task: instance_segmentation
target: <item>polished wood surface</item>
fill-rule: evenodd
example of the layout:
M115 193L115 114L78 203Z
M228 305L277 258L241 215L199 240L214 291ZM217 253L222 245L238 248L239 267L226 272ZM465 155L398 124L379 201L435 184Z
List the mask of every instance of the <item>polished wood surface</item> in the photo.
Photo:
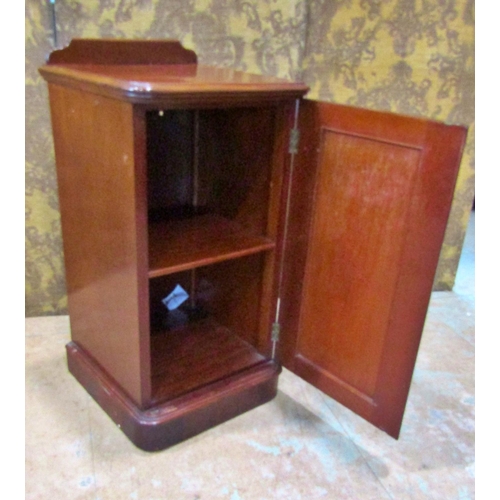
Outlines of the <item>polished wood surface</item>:
M194 179L193 164L195 152L195 117L199 110L173 110L156 110L145 113L146 120L148 199L148 211L152 220L165 220L165 213L187 212L186 208L193 206L195 184Z
M164 220L180 215L212 213L236 221L256 235L271 235L277 222L271 224L269 203L280 195L280 179L271 177L283 168L282 161L276 161L275 148L275 136L282 130L278 123L278 115L281 107L247 107L211 110L159 110L147 112L148 186L148 203L151 221ZM196 157L196 175L193 166ZM259 147L254 147L257 140Z
M110 39L73 39L67 47L50 53L47 64L102 64L131 65L170 64L196 64L197 56L193 51L186 49L176 40L132 40Z
M298 155L288 155L288 141L294 118L294 102L308 91L306 85L195 64L195 55L173 42L79 41L53 55L40 72L49 83L60 197L72 340L68 347L69 369L135 444L147 450L165 448L274 397L279 367L271 360L271 329L280 295L281 337L277 348L282 364L396 438L400 428L456 178L466 130L420 119L302 100L300 115L301 140ZM191 294L184 327L166 325L162 299L179 283ZM289 187L291 207L286 219Z
M303 314L297 348L297 354L328 372L369 398L374 397L381 356L400 267L399 259L405 242L407 218L414 180L421 156L417 149L323 128L319 169L316 185L315 205L324 208L314 212L302 306ZM336 332L332 336L332 324ZM311 336L304 332L315 332ZM318 344L325 348L318 350Z
M162 449L271 399L276 393L278 366L257 351L268 351L269 330L276 303L276 244L286 147L286 120L290 99L305 94L306 86L224 69L197 67L193 54L169 42L162 47L145 43L77 41L66 50L56 52L39 72L49 81L61 204L73 341L68 346L69 369L134 442L145 449ZM189 302L187 324L173 327L161 300L179 283L193 295Z
M232 105L239 106L251 104L261 104L299 98L309 90L305 85L276 78L249 74L231 69L189 64L167 64L136 65L121 64L50 64L40 68L40 72L47 81L135 103L140 103L169 108L180 107L210 107L222 105Z
M278 364L272 361L261 363L180 397L148 409L142 409L137 406L95 361L90 354L73 342L67 345L68 364L69 370L116 424L136 446L146 451L161 450L181 442L219 424L269 401L276 396L278 376L281 370Z
M136 117L130 104L50 84L49 88L57 169L69 310L73 340L92 353L96 360L123 388L138 405L145 405L150 396L147 286L147 255L145 245L147 241L145 201L145 156L142 148L145 143L135 139Z
M451 201L465 134L464 129L418 119L321 103L305 102L302 111L305 121L301 129L315 130L318 138L302 146L297 168L294 191L305 189L305 197L314 203L305 216L297 213L305 208L302 201L293 202L292 217L297 215L288 250L288 269L295 282L288 281L287 300L301 306L284 321L293 335L284 341L283 360L287 367L395 437L399 432ZM316 178L304 186L301 181L312 175Z
M193 284L193 274L191 270L150 279L150 294L151 329L154 335L182 322L187 317L192 318L209 317L235 334L261 352L259 345L259 324L261 316L268 310L262 306L265 289L263 273L267 260L271 258L272 251L229 260L195 269ZM171 315L162 300L175 290L178 284L189 294L189 299L180 307L181 315Z
M265 360L251 345L241 339L227 328L210 319L206 319L166 331L154 334L151 339L152 367L152 395L151 404L155 405L164 401L169 400L230 376Z
M189 220L183 225L180 221L174 223L185 236L179 247L184 259L206 247L211 257L185 266L173 270L214 263L264 250L266 258L225 265L217 265L213 268L205 267L196 272L199 279L209 279L218 293L218 298L213 305L224 324L236 329L248 341L257 346L260 351L270 354L269 336L277 295L275 276L277 254L270 250L278 236L279 211L287 146L289 109L284 106L244 107L210 110L177 110L151 111L147 113L148 133L148 204L153 209L150 214L151 230L156 231L154 221L173 220L181 214L205 213L206 220L223 217L234 222L229 223L227 235L209 229L210 224L203 225L210 244L193 245L189 240ZM233 251L240 238L231 243L233 228L251 244L235 253ZM195 183L192 165L195 149L199 159ZM161 250L157 252L164 260L170 255L175 258L175 252ZM192 204L196 184L196 207ZM227 243L229 252L224 250ZM162 241L170 240L165 236Z
M149 271L147 275L151 278L161 276L244 256L272 249L276 243L265 237L252 235L242 226L223 217L208 214L206 215L157 223L149 224Z
M273 158L277 108L242 108L215 110L189 111L169 110L161 113L147 112L148 154L148 202L150 209L150 278L250 254L273 248L277 224L274 201L271 205L273 212L269 210L270 201L280 198L280 178L272 178L283 166ZM195 143L199 160L195 177L192 166ZM178 217L179 213L200 213L205 215L193 217ZM254 147L254 140L259 140L259 148ZM196 127L198 140L193 139Z
M256 234L266 235L272 232L272 227L268 227L270 197L279 196L280 185L272 184L273 171L282 167L273 162L277 117L280 107L270 107L241 107L230 109L204 110L200 112L200 129L199 146L200 168L198 205L238 222ZM254 147L257 142L260 147Z
M259 342L261 333L260 328L260 319L268 313L268 308L272 300L272 289L266 289L264 270L274 258L271 251L233 260L225 261L219 264L204 267L197 270L198 285L199 289L198 295L217 322L228 328L254 347L262 354L267 354L261 348ZM268 336L269 329L265 331Z

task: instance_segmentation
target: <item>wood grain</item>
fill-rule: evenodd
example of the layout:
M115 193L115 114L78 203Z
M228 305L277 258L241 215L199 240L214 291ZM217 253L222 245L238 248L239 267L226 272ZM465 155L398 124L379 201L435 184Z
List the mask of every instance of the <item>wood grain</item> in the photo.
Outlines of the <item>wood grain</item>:
M305 85L219 68L198 67L194 54L171 42L80 41L54 55L40 72L49 81L60 189L73 343L67 348L71 370L135 442L148 449L167 446L274 396L278 368L255 350L269 355L269 334L280 283L282 335L279 348L285 366L393 436L399 434L466 131L425 120L305 100L300 115L302 138L292 178L292 162L286 152L293 101L308 92ZM155 327L162 323L160 306L148 304L176 282L200 288L203 279L217 292L205 304L213 320L194 323L150 337L149 314ZM288 237L284 240L288 187L292 191ZM192 217L171 217L174 211L187 208ZM275 262L285 252L283 274ZM199 175L194 179L190 168L194 162ZM136 409L154 405L149 414ZM151 214L162 213L158 223Z
M227 68L218 68L200 65L163 65L159 64L151 65L56 64L42 66L39 71L47 81L134 103L169 108L236 106L276 103L302 97L309 89L304 85L276 78L249 74Z
M291 101L308 91L304 85L230 70L197 66L195 55L173 42L79 41L53 54L40 72L49 83L59 183L70 314L73 342L68 345L68 362L70 370L136 445L146 449L160 449L180 441L271 399L276 393L279 366L256 351L267 350L271 316L276 303L275 264L287 132L286 125ZM194 305L202 305L212 319L158 332L164 320L159 303L165 290L179 282L194 289ZM201 298L205 282L217 289L213 298ZM195 179L190 168L195 163L199 174Z
M155 405L187 393L229 376L265 360L251 345L241 339L227 328L210 319L207 319L180 327L172 330L154 334L151 339L152 387L152 395L151 404Z
M375 391L381 356L400 267L400 259L408 224L408 202L411 198L416 173L421 156L420 150L323 129L315 197L316 211L313 218L302 306L302 317L297 353L371 398Z
M329 104L306 101L301 111L305 121L301 126L309 140L302 144L297 161L293 192L303 191L306 201L294 197L291 212L293 219L287 250L286 306L283 317L289 335L284 339L282 351L284 365L394 437L399 433L447 219L466 130L420 119ZM294 311L292 304L301 304Z
M67 345L68 365L70 371L80 383L133 443L138 447L146 451L156 451L170 447L247 411L271 400L276 396L278 376L281 370L275 362L267 361L251 367L219 381L180 397L148 409L140 409L94 360L91 355L72 341Z
M186 49L176 40L132 40L110 39L72 39L69 45L62 49L51 52L47 61L48 65L57 64L111 64L118 65L185 64L196 64L197 56L193 51Z
M73 339L90 352L104 368L140 406L148 402L150 389L149 365L143 362L149 359L149 333L147 303L147 255L143 249L147 240L145 202L145 166L144 143L134 139L135 131L140 122L129 104L58 86L49 85L61 214L69 311Z
M207 214L202 216L149 224L149 268L148 277L153 278L219 262L273 249L276 243L265 237L254 235L239 224L220 216Z
M215 319L254 347L262 354L259 342L259 320L265 315L270 304L269 293L266 289L263 277L263 273L268 260L273 258L272 251L257 254L234 260L229 260L215 265L198 268L197 274L199 293L200 298Z

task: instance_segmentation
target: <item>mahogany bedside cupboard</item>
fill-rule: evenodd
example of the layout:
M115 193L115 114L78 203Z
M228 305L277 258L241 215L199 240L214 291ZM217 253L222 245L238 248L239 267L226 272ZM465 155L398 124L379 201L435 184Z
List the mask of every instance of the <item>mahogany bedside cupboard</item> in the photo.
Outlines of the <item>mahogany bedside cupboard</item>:
M276 395L278 376L282 365L391 435L398 438L467 130L427 120L303 99L309 88L302 84L197 64L196 54L174 41L79 40L52 53L40 72L48 83L55 149L72 341L66 346L69 370L135 445L145 450L161 450L271 400Z

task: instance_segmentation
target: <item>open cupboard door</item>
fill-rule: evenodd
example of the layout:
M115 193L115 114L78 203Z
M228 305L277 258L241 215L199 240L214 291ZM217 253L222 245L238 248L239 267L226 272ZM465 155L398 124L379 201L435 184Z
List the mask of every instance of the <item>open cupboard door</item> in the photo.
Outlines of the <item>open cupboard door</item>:
M395 438L399 435L438 260L451 204L466 131L464 127L450 126L427 120L306 100L301 103L299 125L301 135L298 153L293 158L293 172L286 240L280 318L282 334L279 345L281 363L287 368Z

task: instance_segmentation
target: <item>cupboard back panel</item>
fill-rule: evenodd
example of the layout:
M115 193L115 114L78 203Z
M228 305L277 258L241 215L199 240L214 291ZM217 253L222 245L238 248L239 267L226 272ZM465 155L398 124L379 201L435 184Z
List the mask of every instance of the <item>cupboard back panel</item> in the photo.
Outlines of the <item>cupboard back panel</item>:
M238 108L230 109L207 110L200 114L200 189L200 204L205 205L219 214L234 220L259 234L266 234L270 186L274 133L274 108Z
M150 319L151 333L162 331L168 323L168 310L162 301L179 285L190 294L191 292L191 271L186 271L155 278L149 280Z
M153 333L175 328L189 322L195 322L210 318L231 331L257 348L258 338L259 315L262 298L262 273L266 257L260 254L252 256L228 261L218 264L152 279L150 281L150 307L151 327ZM189 298L175 310L170 312L162 301L174 292L178 284L189 294Z
M275 107L256 107L207 110L160 110L147 112L148 178L148 206L151 220L187 215L210 213L218 214L238 222L255 234L266 234L271 183L271 173L273 158L273 144L275 132Z
M194 112L183 110L165 110L161 115L156 111L147 113L147 140L148 208L151 215L161 217L162 210L169 209L173 211L192 205L193 193L193 128Z
M263 287L263 273L266 255L261 254L224 262L213 266L209 266L199 269L199 278L200 288L204 286L204 293L209 298L210 310L217 321L257 348L259 339L259 321L261 310Z

